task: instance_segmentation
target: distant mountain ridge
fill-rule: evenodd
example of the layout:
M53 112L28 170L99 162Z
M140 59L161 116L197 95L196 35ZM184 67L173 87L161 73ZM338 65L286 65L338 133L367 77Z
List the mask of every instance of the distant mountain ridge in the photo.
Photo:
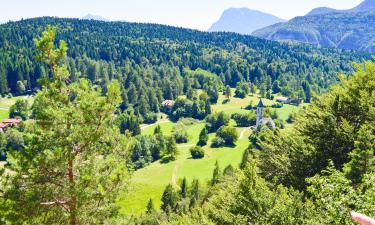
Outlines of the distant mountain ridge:
M86 16L82 17L82 19L89 20L94 20L107 22L111 21L101 16L97 15L87 14Z
M273 25L254 31L252 35L270 40L285 41L295 41L308 43L324 47L336 47L344 49L352 49L371 53L375 53L375 0L365 0L359 6L346 10L338 10L327 8L317 8L313 10L305 16L293 18L287 22Z
M315 15L325 14L330 13L354 13L363 12L375 9L375 0L365 0L359 5L351 9L345 10L339 10L326 7L322 7L316 8L309 12L306 16Z
M239 33L240 34L250 34L254 31L261 28L274 24L286 21L282 19L270 14L246 8L230 8L225 10L218 21L211 26L208 31L213 32L222 31Z

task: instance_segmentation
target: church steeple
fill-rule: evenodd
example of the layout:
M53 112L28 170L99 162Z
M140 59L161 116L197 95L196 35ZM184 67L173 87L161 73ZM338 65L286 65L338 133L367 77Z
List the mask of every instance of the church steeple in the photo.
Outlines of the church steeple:
M256 125L257 127L262 124L263 116L263 112L264 106L262 101L261 98L257 106L256 115Z

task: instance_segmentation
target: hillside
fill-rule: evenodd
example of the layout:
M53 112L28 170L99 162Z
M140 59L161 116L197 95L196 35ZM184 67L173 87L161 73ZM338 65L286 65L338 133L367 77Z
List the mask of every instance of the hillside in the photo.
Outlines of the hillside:
M286 21L273 15L255 10L253 10L246 8L231 8L224 11L219 20L210 27L208 31L213 32L224 31L229 32L233 32L241 34L250 34L254 31L261 28L275 24L281 22Z
M45 65L36 61L33 38L40 35L48 24L57 27L57 39L67 40L68 48L68 68L71 74L70 79L75 82L78 78L87 78L105 90L107 83L114 78L120 80L122 93L122 109L133 107L136 113L144 116L150 112L158 112L160 103L165 99L174 99L180 95L186 94L190 86L194 88L205 88L209 92L221 90L226 84L235 87L238 81L250 82L266 93L274 86L285 95L295 95L304 96L302 84L307 82L313 92L320 93L337 81L337 73L342 72L347 74L353 71L351 61L359 62L371 56L349 51L344 51L337 49L321 49L309 45L280 43L232 33L211 33L160 25L117 22L105 22L92 20L64 19L45 17L7 23L0 26L0 94L10 93L18 95L33 91L41 87L37 80L51 73ZM198 83L194 82L193 75L188 75L185 69L206 71L215 75L217 84L206 86L212 78L204 78L204 72Z
M271 40L285 41L290 40L308 43L324 47L335 47L345 49L353 49L371 53L375 53L375 40L374 36L375 32L375 27L370 24L375 24L375 9L374 0L367 0L360 5L350 10L335 10L327 8L319 8L315 9L305 16L301 17L296 17L285 23L276 24L253 32L254 36L265 38Z

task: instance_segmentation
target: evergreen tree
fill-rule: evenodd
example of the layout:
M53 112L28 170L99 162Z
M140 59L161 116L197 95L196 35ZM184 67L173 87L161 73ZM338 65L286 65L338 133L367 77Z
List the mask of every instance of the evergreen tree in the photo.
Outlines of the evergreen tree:
M211 181L211 185L215 185L215 184L219 183L220 179L221 172L220 169L218 162L219 161L216 161L215 166L213 173L213 175Z
M43 80L43 89L38 92L33 105L35 120L30 122L25 129L25 137L29 138L23 151L12 151L8 153L10 162L5 173L3 169L0 178L0 191L2 196L1 213L3 221L14 224L27 222L34 224L97 224L110 223L109 215L115 218L117 213L116 202L120 190L124 190L127 171L125 159L126 152L122 145L123 139L112 127L111 123L113 114L119 102L119 89L117 81L110 85L105 96L98 90L91 87L88 81L82 80L78 83L67 84L68 72L62 61L66 54L67 46L62 40L58 49L54 49L55 28L48 27L40 39L34 41L39 51L38 58L49 64L53 73L53 78Z
M181 198L186 198L187 196L188 190L188 186L187 182L186 177L184 177L181 183L180 188L180 194Z
M224 93L228 101L229 101L232 95L230 86L228 85L227 85Z
M165 189L162 195L161 201L162 201L161 209L165 212L167 213L171 213L175 206L177 202L177 198L174 190L172 185L170 184L168 184Z
M201 131L199 135L199 140L197 144L199 146L205 146L207 144L208 138L208 132L206 128L204 127Z
M153 202L151 198L150 198L148 203L147 206L146 210L146 214L151 214L155 212L155 210Z
M161 128L160 125L157 125L154 130L154 135L158 134L162 134Z

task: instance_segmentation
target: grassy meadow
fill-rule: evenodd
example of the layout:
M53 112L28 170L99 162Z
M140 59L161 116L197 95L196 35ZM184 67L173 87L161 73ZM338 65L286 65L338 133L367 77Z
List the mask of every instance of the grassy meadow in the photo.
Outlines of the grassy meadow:
M187 143L178 145L179 153L177 160L164 164L159 160L142 169L135 171L132 176L129 189L119 201L122 213L127 215L144 213L150 197L153 201L156 208L160 207L162 194L166 185L170 183L174 185L178 184L185 176L190 184L193 179L198 179L203 188L211 178L214 166L217 160L222 170L230 164L237 168L242 158L243 151L247 148L249 143L248 138L252 132L249 128L237 127L237 131L239 135L243 133L241 137L237 142L235 147L210 148L210 143L216 134L210 134L208 145L204 146L205 156L203 159L192 159L190 153L189 149L197 143L200 131L205 125L203 121L188 120L183 125L163 119L152 125L141 125L142 135L152 135L156 126L159 125L164 135L172 135L174 127L182 127L189 133L189 142ZM244 99L232 97L228 103L223 104L225 97L221 93L217 104L212 106L213 112L223 111L228 114L250 112L244 108L251 103L256 106L260 98L256 95L248 96ZM286 120L291 113L300 109L300 107L285 104L282 108L276 109L281 119ZM271 106L275 101L263 99L263 103L267 106ZM235 122L231 120L230 125L236 126Z

